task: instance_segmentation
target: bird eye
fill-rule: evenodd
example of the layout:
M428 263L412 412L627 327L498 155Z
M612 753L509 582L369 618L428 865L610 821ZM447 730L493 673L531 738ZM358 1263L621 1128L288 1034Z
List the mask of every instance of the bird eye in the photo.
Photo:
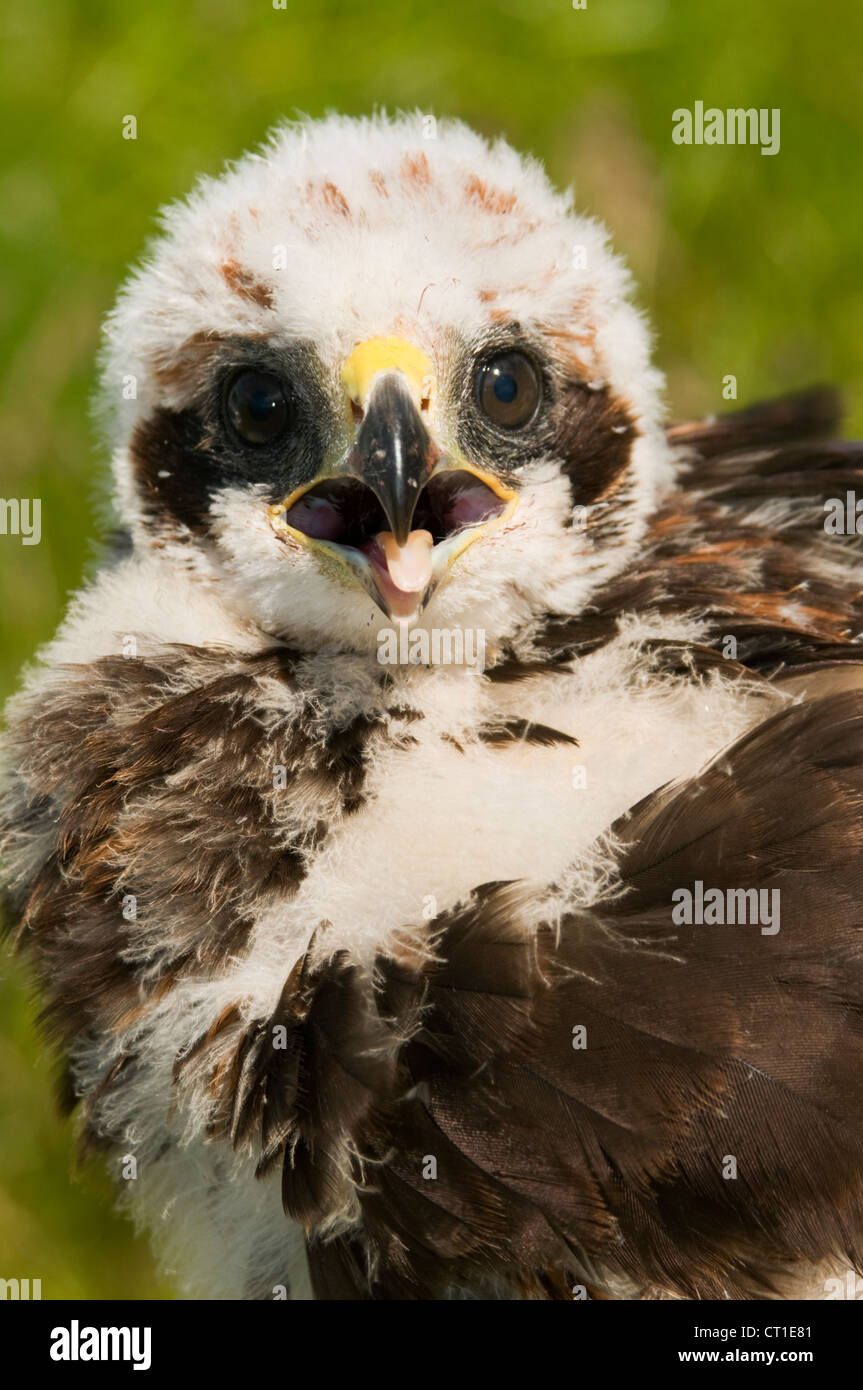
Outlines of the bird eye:
M274 442L286 431L289 418L289 407L284 385L275 375L249 370L234 377L228 387L225 404L227 418L237 435L251 445L266 445Z
M482 410L493 423L508 429L520 429L533 418L540 400L540 381L537 371L529 358L519 352L507 352L490 359L479 367L476 377L477 399Z

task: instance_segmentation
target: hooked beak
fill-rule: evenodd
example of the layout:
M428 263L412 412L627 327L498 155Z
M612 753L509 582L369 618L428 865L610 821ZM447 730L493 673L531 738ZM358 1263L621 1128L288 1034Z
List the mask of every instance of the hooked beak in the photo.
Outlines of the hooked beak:
M367 407L353 447L347 459L349 472L370 488L380 502L398 547L407 545L421 489L427 483L440 456L413 401L408 381L401 372L388 371L377 377L370 394Z
M352 417L359 422L354 440L346 455L269 510L271 523L278 536L297 541L350 570L390 620L408 623L417 617L458 556L489 527L511 516L518 499L512 490L453 451L441 451L426 424L435 389L434 373L426 356L401 339L373 339L359 345L346 362L342 375Z

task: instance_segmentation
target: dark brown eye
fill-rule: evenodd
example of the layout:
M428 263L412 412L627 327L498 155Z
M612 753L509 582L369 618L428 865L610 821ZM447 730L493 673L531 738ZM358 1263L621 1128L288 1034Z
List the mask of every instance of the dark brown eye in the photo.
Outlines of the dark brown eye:
M527 424L535 415L540 399L540 382L538 372L530 360L521 352L507 352L489 359L479 367L476 376L477 399L482 410L493 423L507 429L518 429Z
M285 433L289 420L289 406L284 385L275 375L249 370L236 375L229 385L225 403L226 415L233 429L242 440L253 445L264 445L273 443Z

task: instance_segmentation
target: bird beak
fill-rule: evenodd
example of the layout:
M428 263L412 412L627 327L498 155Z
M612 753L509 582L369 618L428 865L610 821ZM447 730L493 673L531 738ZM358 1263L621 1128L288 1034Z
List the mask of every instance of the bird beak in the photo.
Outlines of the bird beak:
M356 424L356 434L347 454L329 463L316 478L270 509L271 524L278 534L325 553L326 562L334 558L347 566L391 621L408 622L417 617L457 557L491 525L512 515L518 496L491 474L474 466L455 449L441 450L426 424L435 406L436 380L431 362L417 347L399 338L374 338L357 345L341 369L347 411Z
M372 384L354 446L348 457L349 471L368 487L378 499L390 525L390 530L399 548L406 546L412 529L411 525L421 490L428 481L440 455L414 402L410 384L404 374L394 369L379 373Z

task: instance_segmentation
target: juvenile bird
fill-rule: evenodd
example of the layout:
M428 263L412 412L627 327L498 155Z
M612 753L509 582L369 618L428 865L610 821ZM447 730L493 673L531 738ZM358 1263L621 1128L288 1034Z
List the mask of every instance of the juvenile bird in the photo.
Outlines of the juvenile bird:
M859 536L824 510L863 484L862 447L826 441L838 425L834 396L823 390L700 423L668 426L648 330L604 231L551 187L539 165L452 122L337 118L280 127L266 145L164 213L162 231L108 318L102 394L112 442L116 531L102 561L10 705L3 760L2 851L10 921L33 960L86 1149L106 1149L122 1195L188 1296L367 1299L822 1296L863 1255L863 607Z

